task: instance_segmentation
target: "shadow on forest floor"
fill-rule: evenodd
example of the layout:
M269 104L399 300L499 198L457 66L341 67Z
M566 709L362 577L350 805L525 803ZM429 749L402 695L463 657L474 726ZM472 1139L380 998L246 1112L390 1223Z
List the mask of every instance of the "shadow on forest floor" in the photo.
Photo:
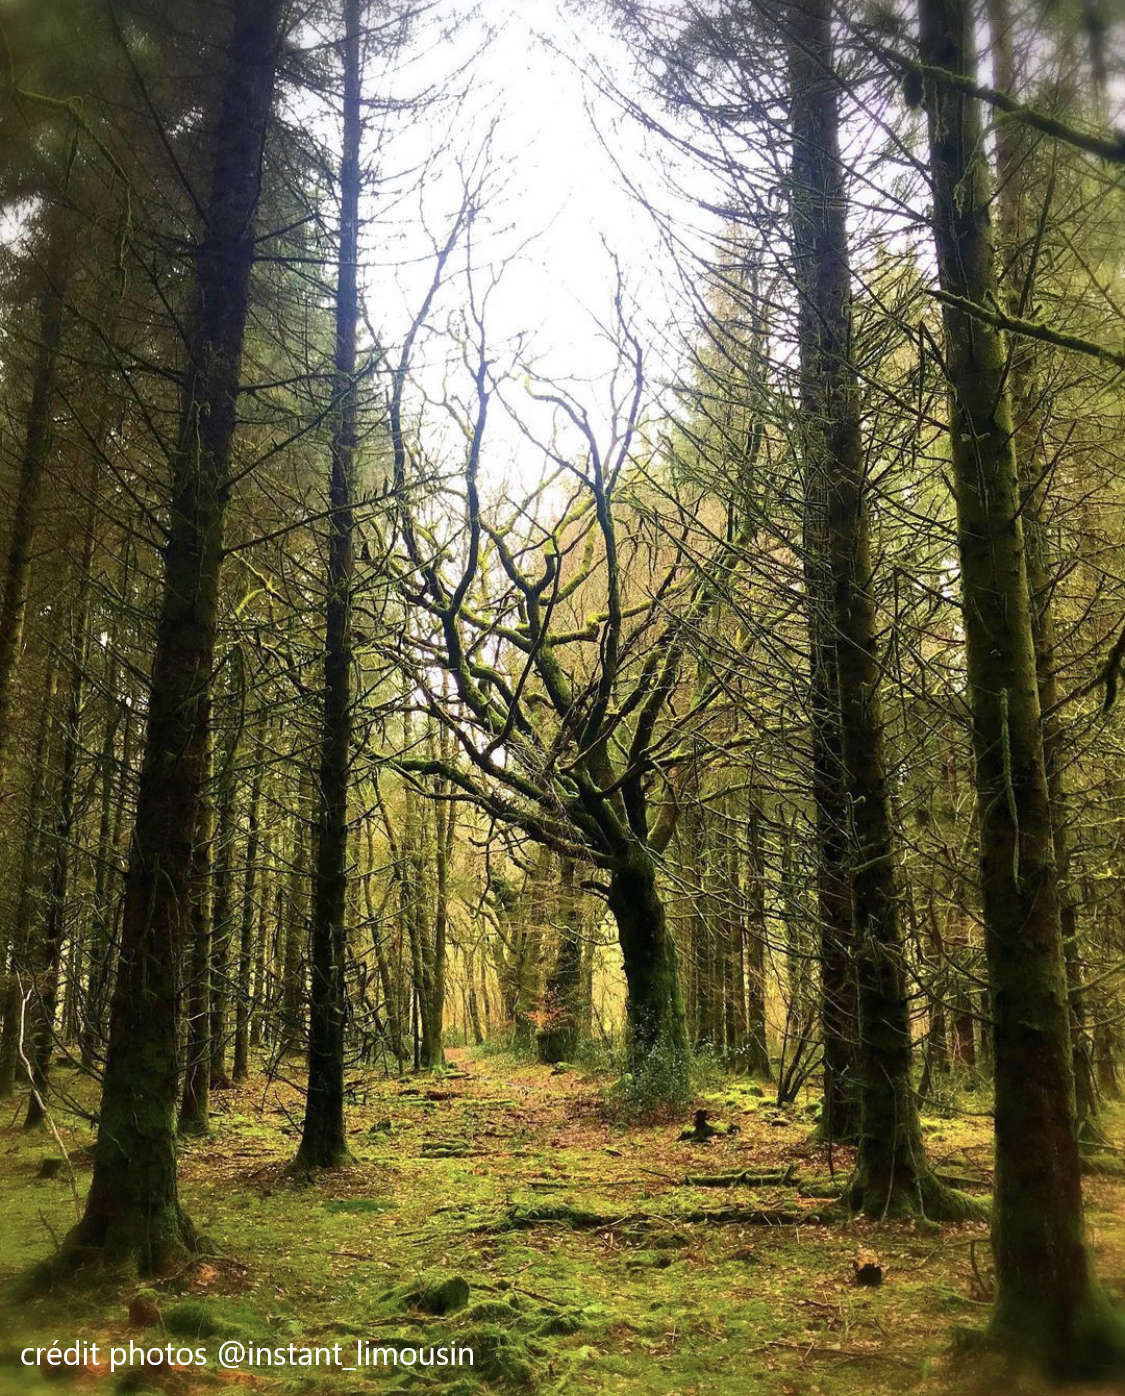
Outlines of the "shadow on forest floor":
M222 1252L138 1295L137 1286L79 1290L6 1311L0 1342L0 1392L150 1390L181 1394L261 1391L264 1396L357 1396L361 1393L442 1391L452 1396L495 1390L793 1396L1034 1391L952 1362L948 1354L957 1330L980 1325L987 1314L987 1227L819 1222L851 1159L811 1138L811 1105L779 1110L750 1082L724 1081L702 1104L740 1129L703 1146L678 1142L680 1120L641 1124L615 1118L602 1104L597 1082L580 1074L454 1050L447 1073L396 1080L357 1072L349 1116L355 1167L299 1188L282 1175L295 1150L301 1094L290 1082L217 1093L212 1137L185 1145L181 1191L197 1226L220 1243ZM37 1179L44 1158L57 1152L49 1135L25 1136L15 1119L0 1134L0 1278L5 1281L46 1255L74 1218L75 1201L67 1171ZM471 1347L475 1366L441 1370L379 1365L353 1372L238 1364L229 1372L217 1368L220 1345L339 1347L340 1367L354 1365L357 1339L374 1346ZM929 1155L959 1186L987 1190L990 1152L987 1117L969 1112L925 1119ZM1100 1272L1110 1293L1125 1299L1125 1180L1101 1175L1087 1180L1090 1235ZM110 1346L205 1347L207 1368L107 1368ZM22 1348L98 1342L101 1362L40 1376L19 1362ZM56 1121L74 1163L79 1197L88 1182L90 1131L59 1111ZM886 1277L875 1289L855 1285L852 1262L858 1248L877 1251ZM1125 1113L1108 1119L1114 1143L1125 1143Z

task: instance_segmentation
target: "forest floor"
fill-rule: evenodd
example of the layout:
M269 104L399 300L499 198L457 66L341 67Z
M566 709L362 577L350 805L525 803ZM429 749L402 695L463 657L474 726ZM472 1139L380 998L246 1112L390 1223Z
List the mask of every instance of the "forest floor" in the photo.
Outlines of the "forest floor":
M682 1118L632 1123L614 1108L598 1078L454 1049L447 1072L401 1079L358 1073L349 1117L355 1166L302 1187L285 1175L298 1135L301 1096L295 1084L275 1081L215 1094L213 1135L184 1147L183 1201L215 1252L133 1304L154 1327L130 1326L129 1309L138 1287L89 1286L6 1307L0 1341L0 1392L158 1390L177 1396L225 1392L335 1396L407 1391L467 1396L497 1390L795 1396L999 1391L996 1373L980 1360L950 1356L958 1331L980 1326L987 1313L987 1227L819 1220L851 1160L813 1138L810 1102L779 1111L760 1085L724 1080L700 1102L739 1131L702 1145L678 1141ZM90 1126L58 1107L54 1119L76 1173L37 1178L43 1159L59 1154L50 1134L25 1135L19 1113L0 1130L0 1284L44 1258L71 1223L89 1178ZM357 1371L216 1365L223 1340L268 1347L340 1345L340 1367L354 1365L356 1342L472 1347L475 1366L433 1371L379 1366ZM959 1111L925 1117L930 1159L969 1190L987 1191L990 1178L989 1122L982 1102L966 1099ZM1125 1178L1094 1176L1087 1183L1090 1238L1106 1288L1125 1300ZM163 1345L206 1346L207 1368L109 1370L105 1357L112 1345ZM101 1363L40 1375L19 1361L24 1347L77 1341L100 1343ZM860 1287L852 1275L857 1247L877 1252L885 1274L879 1287ZM684 1180L791 1168L783 1182L713 1186ZM1125 1111L1108 1117L1113 1143L1125 1145ZM63 1072L59 1084L85 1099L84 1085Z

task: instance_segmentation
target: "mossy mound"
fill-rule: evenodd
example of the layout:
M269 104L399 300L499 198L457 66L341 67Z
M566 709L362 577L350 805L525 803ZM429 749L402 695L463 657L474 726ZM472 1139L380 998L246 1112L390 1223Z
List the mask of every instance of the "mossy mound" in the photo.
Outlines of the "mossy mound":
M475 1371L489 1383L519 1388L530 1386L535 1378L535 1349L518 1334L497 1325L486 1324L475 1327L458 1340L459 1344L470 1347L474 1354Z
M505 1321L515 1324L522 1316L517 1308L512 1304L503 1300L486 1299L478 1302L465 1309L462 1318L467 1324L485 1324Z
M581 1317L576 1313L569 1311L565 1311L548 1316L540 1325L537 1330L538 1335L543 1337L556 1336L569 1336L580 1331L583 1326Z
M412 1308L428 1314L442 1315L464 1309L469 1302L470 1286L463 1276L430 1270L415 1280L387 1291L384 1297L385 1304L393 1310Z

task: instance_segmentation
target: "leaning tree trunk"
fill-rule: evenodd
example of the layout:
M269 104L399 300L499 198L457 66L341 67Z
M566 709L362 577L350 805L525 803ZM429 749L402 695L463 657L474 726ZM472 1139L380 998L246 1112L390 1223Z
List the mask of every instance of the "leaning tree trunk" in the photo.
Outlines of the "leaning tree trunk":
M351 613L354 566L354 477L356 437L356 383L361 116L360 45L360 0L345 0L343 139L340 185L339 255L336 293L335 412L331 460L327 612L324 659L325 690L319 778L317 844L313 902L308 1090L302 1138L295 1163L297 1169L336 1168L349 1161L344 1114L346 991L347 813L352 731L351 680L352 656Z
M830 0L809 0L787 11L792 135L792 217L798 293L802 402L807 471L821 482L814 488L824 501L826 562L830 574L841 753L848 814L848 854L858 982L861 1112L856 1171L848 1192L849 1203L873 1215L920 1209L932 1215L964 1215L969 1203L944 1190L926 1164L918 1110L911 1077L912 1049L897 869L888 796L865 474L858 387L854 370L846 191L840 157L838 86L833 72Z
M206 225L196 258L198 301L184 384L164 566L164 585L150 688L149 716L126 886L118 973L113 998L93 1179L82 1219L70 1234L63 1253L72 1262L100 1255L132 1260L143 1272L159 1272L196 1246L196 1233L179 1202L175 1133L180 1009L180 965L192 877L193 845L206 770L206 706L213 665L224 515L230 488L230 459L249 295L264 144L274 85L281 0L246 0L237 8L219 119L215 129L211 186Z
M1062 1377L1125 1371L1125 1342L1092 1278L1085 1246L1070 1033L1055 859L1005 351L1002 336L964 307L994 305L998 291L989 227L989 189L978 103L932 73L925 80L933 187L934 226L946 335L946 360L951 381L951 462L956 495L967 665L976 761L983 914L993 1027L996 1165L993 1224L996 1289L991 1335L1002 1345ZM920 0L922 58L927 67L973 78L972 7L964 0Z

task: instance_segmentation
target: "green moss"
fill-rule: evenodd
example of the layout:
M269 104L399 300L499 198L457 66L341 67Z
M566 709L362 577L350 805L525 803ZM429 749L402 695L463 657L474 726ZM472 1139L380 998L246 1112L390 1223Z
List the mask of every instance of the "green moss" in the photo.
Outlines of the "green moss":
M565 1311L548 1316L541 1324L536 1331L541 1337L556 1336L568 1336L580 1331L583 1326L582 1318L578 1314L571 1311Z
M394 1209L396 1204L392 1200L383 1198L360 1197L356 1198L329 1201L326 1205L326 1210L333 1214L355 1215L378 1214Z
M273 1336L270 1326L260 1316L247 1306L197 1298L189 1298L180 1302L166 1314L164 1322L169 1335L190 1339L215 1339L238 1338L268 1339Z
M470 1285L461 1275L433 1271L425 1273L416 1280L388 1291L384 1298L391 1306L399 1308L410 1307L432 1315L442 1315L462 1309L469 1303Z
M513 1323L517 1322L521 1316L518 1310L511 1304L502 1300L483 1300L465 1309L462 1318L467 1324L483 1324L507 1321Z
M470 1347L474 1354L474 1370L488 1382L513 1387L525 1387L532 1383L535 1373L535 1367L529 1347L517 1334L498 1326L483 1325L472 1330L458 1340L459 1345Z

